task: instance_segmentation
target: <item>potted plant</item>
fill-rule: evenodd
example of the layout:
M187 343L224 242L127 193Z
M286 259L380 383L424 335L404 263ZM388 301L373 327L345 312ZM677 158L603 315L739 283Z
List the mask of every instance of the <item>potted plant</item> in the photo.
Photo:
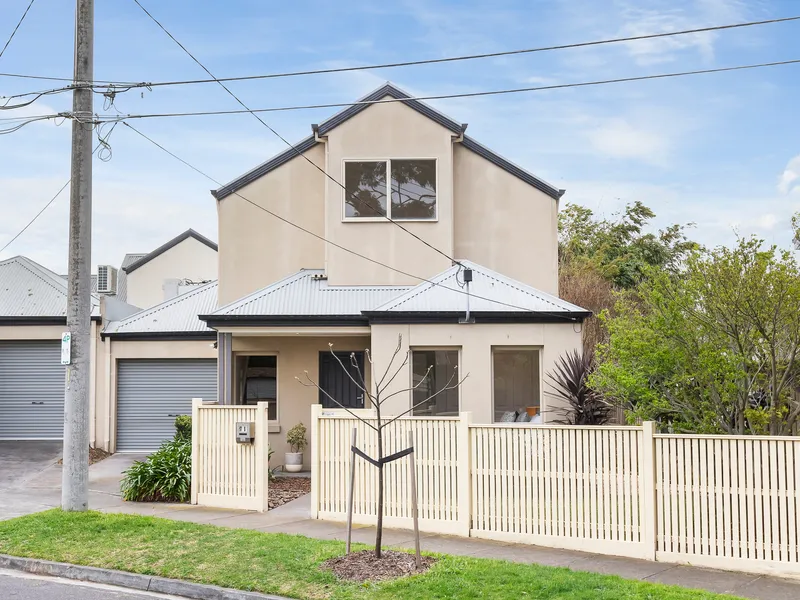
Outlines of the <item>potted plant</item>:
M306 432L306 428L301 422L290 429L287 434L287 442L290 447L290 452L285 453L285 460L284 467L287 472L301 472L303 464L303 452L307 445Z

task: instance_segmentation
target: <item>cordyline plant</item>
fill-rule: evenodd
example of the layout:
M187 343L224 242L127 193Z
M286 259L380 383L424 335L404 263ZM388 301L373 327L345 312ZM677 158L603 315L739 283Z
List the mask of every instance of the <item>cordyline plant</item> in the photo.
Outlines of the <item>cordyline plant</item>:
M589 379L595 368L593 352L588 350L581 354L576 349L559 358L555 365L554 371L547 374L556 395L566 401L567 407L561 410L564 418L559 422L570 425L603 425L609 421L611 407L600 394L590 386Z
M429 367L418 383L412 387L386 393L393 381L408 364L410 355L410 349L406 351L401 363L390 377L389 375L402 348L402 335L399 334L397 346L381 378L376 380L373 358L369 349L365 350L374 390L369 387L358 363L355 353L350 353L350 363L357 376L353 376L333 349L333 344L329 344L331 354L354 385L368 398L375 413L375 418L366 419L360 416L344 405L311 379L307 371L304 372L306 381L296 378L304 386L316 388L333 403L376 432L378 472L377 485L377 520L375 550L375 555L379 560L382 555L381 547L384 510L384 463L381 462L385 455L384 449L385 429L395 421L409 414L416 408L423 405L444 392L458 388L469 375L457 380L457 365L447 383L440 389L419 402L414 403L406 410L397 415L389 417L382 415L383 404L392 397L404 394L411 395L427 381L433 366Z

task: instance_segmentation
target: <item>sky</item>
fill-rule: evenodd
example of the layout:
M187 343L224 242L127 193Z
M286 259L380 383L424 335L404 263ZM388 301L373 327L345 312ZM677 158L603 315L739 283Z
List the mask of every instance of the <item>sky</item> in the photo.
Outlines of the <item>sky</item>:
M771 243L789 246L791 214L800 210L800 64L747 71L488 97L432 101L433 106L468 125L470 136L567 192L561 202L582 204L607 218L638 199L656 211L655 228L675 223L695 223L690 236L706 245L732 244L738 235L756 234ZM140 2L217 76L233 76L413 60L545 46L799 15L800 3L795 0L401 0L389 3L299 0L295 2L180 0ZM413 95L435 95L578 82L786 60L800 59L800 21L686 36L455 63L232 83L231 88L252 108L353 101L389 80ZM218 187L121 125L110 134L111 160L94 160L93 263L119 265L125 253L148 252L190 227L213 239L217 239L216 205L208 190ZM21 230L70 177L70 122L36 122L0 140L0 247ZM155 81L205 78L206 74L137 7L133 0L96 1L95 78L122 81ZM134 126L220 182L229 181L287 147L249 114L140 120ZM65 77L72 76L74 1L37 0L0 61L0 72ZM116 97L114 109L103 111L102 98L96 96L94 111L132 114L238 109L237 103L215 84L131 90ZM69 198L65 191L0 258L23 254L58 272L66 272ZM264 114L263 118L287 140L300 141L335 108ZM0 112L0 118L71 110L71 97L67 93L45 97L25 109ZM4 0L0 4L0 43L4 43L30 0ZM0 77L0 96L49 89L50 82Z

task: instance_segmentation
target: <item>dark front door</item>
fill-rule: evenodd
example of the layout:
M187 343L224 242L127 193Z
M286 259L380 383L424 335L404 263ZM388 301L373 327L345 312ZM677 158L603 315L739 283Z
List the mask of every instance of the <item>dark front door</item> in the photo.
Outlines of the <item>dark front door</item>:
M320 387L344 407L356 409L364 408L364 392L352 380L360 382L364 371L364 352L354 352L358 367L358 371L351 363L350 352L337 352L336 356L341 361L341 365L331 353L332 352L320 352L320 373L319 377ZM320 390L320 402L324 408L342 408Z

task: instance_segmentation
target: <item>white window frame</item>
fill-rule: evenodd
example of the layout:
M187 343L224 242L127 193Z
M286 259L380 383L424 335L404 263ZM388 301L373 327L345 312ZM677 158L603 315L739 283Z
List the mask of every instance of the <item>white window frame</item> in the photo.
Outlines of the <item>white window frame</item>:
M543 376L543 355L544 347L540 345L492 345L490 355L490 368L491 378L490 382L491 388L491 415L492 423L498 423L494 420L496 411L495 404L495 385L494 358L496 352L507 353L517 351L536 351L538 355L538 379L539 401L539 415L542 415L542 420L546 407L545 396L543 386L544 381Z
M348 158L342 160L342 185L341 222L383 222L388 223L390 219L400 222L434 223L439 221L438 207L439 203L439 169L437 157L413 156L415 157L393 156L394 157L364 158ZM396 218L391 215L391 164L392 160L405 160L434 161L436 172L436 200L434 217L430 219L420 219ZM353 162L386 162L387 210L387 215L379 217L346 217L346 208L347 185L346 176L346 163Z
M415 404L414 399L414 390L413 353L416 351L456 351L458 360L454 383L460 382L462 377L460 372L462 360L462 346L413 346L409 348L410 352L409 369L409 383L410 391L409 406L412 410L409 416L414 417L414 413L413 408ZM460 386L456 388L458 393L458 408L457 413L460 413L462 409L462 396ZM437 415L424 418L450 418Z
M257 351L245 351L241 352L233 352L234 359L232 364L236 365L235 357L240 356L275 356L276 360L276 420L268 420L268 424L274 426L280 424L281 413L280 390L280 357L278 351L265 351L261 352Z

